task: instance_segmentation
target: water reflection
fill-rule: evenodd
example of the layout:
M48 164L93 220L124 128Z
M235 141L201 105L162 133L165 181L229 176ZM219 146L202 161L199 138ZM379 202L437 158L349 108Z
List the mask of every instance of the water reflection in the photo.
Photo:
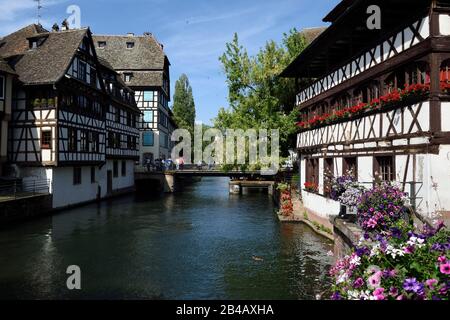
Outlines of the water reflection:
M326 272L331 260L326 255L332 245L301 224L279 224L273 212L274 208L270 196L260 193L251 193L241 196L228 196L228 180L211 178L186 188L183 193L148 200L132 196L68 211L56 216L37 220L9 230L0 231L0 299L24 298L31 299L182 299L312 299L328 286ZM80 266L82 271L82 291L72 292L66 289L66 267L74 264ZM255 261L254 256L261 257L263 261Z

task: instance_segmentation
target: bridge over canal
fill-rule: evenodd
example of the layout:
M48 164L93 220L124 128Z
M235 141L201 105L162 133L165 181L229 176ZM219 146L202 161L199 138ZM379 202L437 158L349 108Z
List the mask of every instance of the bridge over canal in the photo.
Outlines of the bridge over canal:
M137 187L148 184L145 182L158 181L163 191L167 193L176 192L179 188L179 183L185 179L189 179L199 177L226 177L231 179L230 184L230 193L235 194L241 193L243 189L268 189L269 194L272 194L275 182L281 178L293 175L292 171L282 170L276 173L270 175L262 174L261 171L239 171L235 170L231 171L226 171L214 169L210 170L187 169L185 170L171 170L162 172L150 171L143 169L135 171L135 179Z

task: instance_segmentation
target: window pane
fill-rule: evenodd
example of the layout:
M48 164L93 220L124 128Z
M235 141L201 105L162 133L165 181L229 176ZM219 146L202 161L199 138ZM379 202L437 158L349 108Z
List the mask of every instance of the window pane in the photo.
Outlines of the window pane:
M149 132L144 132L143 137L143 145L146 146L153 146L154 144L154 133L151 131L147 131Z
M153 100L153 92L151 91L144 91L144 102L152 102Z
M144 111L144 122L147 123L152 123L153 121L153 111Z

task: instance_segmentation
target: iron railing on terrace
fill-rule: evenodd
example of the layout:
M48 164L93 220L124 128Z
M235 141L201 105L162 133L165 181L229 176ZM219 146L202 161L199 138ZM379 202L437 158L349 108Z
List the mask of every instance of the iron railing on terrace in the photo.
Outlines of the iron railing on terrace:
M32 196L39 195L48 194L50 193L51 181L49 180L30 180L26 181L18 180L12 180L10 181L0 181L0 201L10 200Z

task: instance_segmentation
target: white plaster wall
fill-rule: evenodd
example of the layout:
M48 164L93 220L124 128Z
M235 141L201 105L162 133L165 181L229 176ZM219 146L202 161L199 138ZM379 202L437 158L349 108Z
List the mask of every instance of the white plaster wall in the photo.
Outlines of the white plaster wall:
M428 196L427 200L428 214L431 214L442 211L450 211L450 145L441 145L439 155L427 155L426 171L429 175L425 175L425 182L428 188Z
M358 181L361 182L372 182L373 180L373 157L358 157Z
M122 189L130 188L134 186L134 166L135 164L133 160L123 160L126 161L126 176L122 176L122 171L121 173L122 165L122 160L118 160L118 169L119 167L118 173L119 173L118 177L113 177L113 191L118 191ZM110 170L113 172L114 160L107 160L107 164L101 169L106 172ZM107 174L105 174L104 185L105 185L105 191L107 187Z
M307 192L303 190L302 195L303 203L306 208L312 211L319 216L326 219L332 216L339 215L340 209L340 203L336 201L320 196L316 194Z
M446 36L450 35L450 15L446 14L441 14L439 17L439 22L440 34L442 35L446 35Z
M442 102L441 105L441 121L442 131L450 131L450 102Z
M300 171L301 175L300 180L301 184L301 188L303 188L306 181L306 160L304 156L301 156L301 164Z
M325 159L321 158L319 160L319 192L320 194L324 194L324 160Z
M343 175L342 168L343 170L343 158L335 158L334 163L334 173L335 177L338 177Z
M53 208L61 208L86 202L95 200L97 198L98 186L102 185L102 197L106 191L106 187L103 187L103 183L106 179L100 170L96 167L96 176L97 180L96 183L91 183L91 166L82 167L82 183L79 185L73 185L73 167L53 168Z

